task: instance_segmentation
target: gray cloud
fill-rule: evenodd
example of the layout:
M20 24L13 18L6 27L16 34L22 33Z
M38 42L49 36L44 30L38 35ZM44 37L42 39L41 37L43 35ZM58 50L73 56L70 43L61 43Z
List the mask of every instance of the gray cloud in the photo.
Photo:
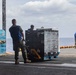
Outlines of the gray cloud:
M13 10L8 10L7 13L9 16L19 16L19 15L24 17L25 15L26 17L28 16L32 17L30 16L36 17L34 16L38 17L42 15L43 16L55 15L55 14L59 15L64 14L69 14L67 13L72 14L72 13L75 14L76 13L76 9L75 11L76 6L73 5L68 2L69 1L63 0L47 0L43 1L32 1L25 3L25 4L20 6L16 8L11 9Z
M69 2L76 5L76 0L68 0Z
M68 4L66 0L47 0L45 1L33 1L35 2L31 1L29 2L24 4L24 5L21 6L22 11L26 12L26 11L31 14L31 12L34 13L34 12L38 14L38 13L42 14L40 13L44 14L45 12L45 14L52 13L63 12L68 8Z
M28 0L30 1L24 3L24 4L19 5L15 7L11 6L13 7L8 7L11 8L7 10L7 24L8 28L7 29L9 28L11 24L11 20L12 18L16 18L18 22L18 24L20 24L24 30L28 28L30 24L35 24L36 29L38 27L44 26L45 27L55 27L59 29L60 33L60 37L65 37L63 36L67 37L71 37L75 31L76 30L74 26L75 26L76 22L75 20L76 18L76 14L75 16L76 10L76 6L71 3L67 0L41 0L43 1L39 0L35 1L37 0L30 0L32 1ZM72 33L68 35L69 32ZM65 33L65 34L62 33L66 32Z

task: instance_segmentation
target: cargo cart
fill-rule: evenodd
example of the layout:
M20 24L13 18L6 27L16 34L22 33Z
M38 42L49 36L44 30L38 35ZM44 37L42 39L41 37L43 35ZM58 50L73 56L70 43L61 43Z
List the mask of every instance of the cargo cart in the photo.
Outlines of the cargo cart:
M28 54L29 59L33 61L37 61L50 60L53 58L57 58L60 52L59 47L59 31L57 30L55 30L51 28L42 29L41 27L41 29L37 29L33 31L29 32L31 31L26 30L25 33L25 39L26 45L25 43Z

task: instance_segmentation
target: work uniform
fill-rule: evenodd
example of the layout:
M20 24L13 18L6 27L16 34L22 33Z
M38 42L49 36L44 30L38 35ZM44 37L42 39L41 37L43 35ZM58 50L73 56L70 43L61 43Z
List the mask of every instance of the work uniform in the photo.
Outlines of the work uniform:
M9 29L9 31L13 41L13 49L15 52L15 60L18 60L19 54L19 48L21 48L22 54L24 61L25 63L26 61L26 51L25 46L22 39L22 33L23 31L21 27L16 25L15 26L11 26Z

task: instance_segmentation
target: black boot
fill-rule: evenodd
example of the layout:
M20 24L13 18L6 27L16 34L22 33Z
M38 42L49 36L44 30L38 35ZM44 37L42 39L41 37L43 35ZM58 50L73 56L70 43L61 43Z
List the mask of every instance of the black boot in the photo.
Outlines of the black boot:
M15 60L15 63L16 65L20 63L19 62L18 60Z

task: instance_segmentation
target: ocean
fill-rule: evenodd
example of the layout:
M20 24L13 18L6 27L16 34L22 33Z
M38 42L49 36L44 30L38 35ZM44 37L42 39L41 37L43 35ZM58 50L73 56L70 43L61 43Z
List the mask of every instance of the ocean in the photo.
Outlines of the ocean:
M59 40L60 46L67 46L74 45L74 38L60 38Z
M65 46L74 45L74 38L59 38L59 46ZM12 39L6 39L6 52L13 52L13 50Z

